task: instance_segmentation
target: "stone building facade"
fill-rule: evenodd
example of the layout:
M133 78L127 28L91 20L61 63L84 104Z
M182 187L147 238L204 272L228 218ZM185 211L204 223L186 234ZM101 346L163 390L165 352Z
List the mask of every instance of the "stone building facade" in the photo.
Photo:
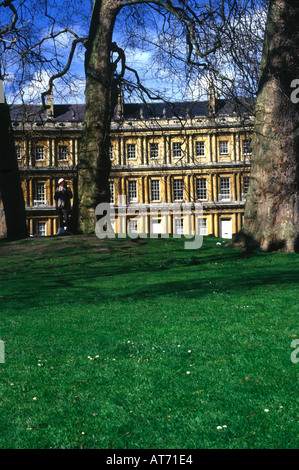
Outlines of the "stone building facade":
M217 100L212 92L207 101L171 103L127 104L121 103L116 110L111 127L111 150L112 169L110 177L111 204L117 207L120 196L125 198L128 215L125 221L126 227L120 227L120 219L116 218L115 232L126 231L133 233L184 233L197 233L228 238L241 229L245 202L249 181L253 119L250 112L239 112L239 107L228 101ZM34 113L38 109L30 105L26 121L23 107L16 105L11 106L11 116L24 195L29 232L33 235L44 236L56 235L58 229L54 195L58 180L63 176L76 196L77 168L84 114L84 105L55 105L49 100L50 109L38 117ZM140 205L148 213L153 212L155 217L146 217L137 221L130 213L130 206ZM187 224L179 212L182 205L188 206L193 215ZM203 205L203 212L197 218L196 206ZM167 213L163 214L163 204Z

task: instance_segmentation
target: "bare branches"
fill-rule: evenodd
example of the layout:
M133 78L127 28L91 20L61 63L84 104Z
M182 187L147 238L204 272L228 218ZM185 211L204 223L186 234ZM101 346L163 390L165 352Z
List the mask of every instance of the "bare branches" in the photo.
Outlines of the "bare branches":
M130 59L138 51L149 59L144 69L146 77L159 79L156 93L150 91L150 95L162 95L162 81L168 89L170 84L169 76L185 87L189 86L195 90L201 78L211 73L230 88L243 86L248 94L256 76L261 48L261 37L255 34L255 20L258 16L259 8L253 10L253 6L258 5L266 0L219 0L95 0L93 18L97 21L96 13L103 3L107 3L107 8L114 11L116 18L122 18L119 34L115 33L110 53L115 83L123 81L129 87L131 74L133 90L138 82L139 87L144 73ZM36 79L39 88L46 77L47 86L41 91L44 109L46 95L51 92L56 83L69 74L78 55L75 51L80 51L80 58L83 64L83 48L93 41L90 4L84 0L65 0L63 12L57 3L46 0L0 0L0 74L5 76L6 83L11 78L10 83L16 94L18 85L21 90ZM88 63L88 52L85 56L85 63ZM142 80L142 87L147 88L146 84ZM138 79L133 70L138 70Z
M44 112L42 111L48 108L48 107L45 100L46 96L52 93L53 87L53 82L57 79L66 75L70 68L72 63L73 58L76 48L79 43L83 43L87 40L84 38L80 38L78 37L72 41L72 44L68 59L66 64L64 68L59 72L51 76L48 83L48 90L44 92L41 93L42 105L42 109L38 112L40 113Z
M187 62L191 64L191 57L194 51L197 56L203 59L221 47L221 41L219 36L211 48L207 50L202 50L200 41L197 32L198 26L204 23L207 18L213 15L214 11L208 11L205 16L206 17L200 19L198 14L195 9L191 8L191 2L188 3L186 0L180 0L175 4L170 0L125 0L122 4L123 7L146 3L152 8L159 7L169 13L180 22L184 30L189 51L188 50ZM160 9L159 13L163 14Z
M0 7L9 8L11 11L13 16L10 24L3 28L5 29L0 30L0 40L5 40L1 38L4 37L8 32L12 32L14 30L16 23L18 19L18 15L16 9L13 4L13 1L15 0L5 0L4 2L0 3Z
M145 69L145 75L149 77L152 68L152 75L160 89L157 78L158 74L163 81L163 75L167 77L172 76L181 86L185 85L196 90L197 84L203 76L202 83L207 82L206 77L210 74L214 75L223 93L229 90L229 94L243 93L254 96L256 89L256 85L262 46L264 24L260 19L263 15L265 0L207 0L203 1L189 0L123 0L121 31L126 27L125 23L128 23L126 42L120 37L122 49L131 51L150 51L150 60ZM129 13L123 15L126 6ZM260 30L258 35L255 29ZM152 21L150 14L152 10Z
M22 101L28 101L28 89L31 96L39 90L41 94L36 100L42 99L42 107L39 113L46 109L45 100L46 95L52 91L55 81L62 78L69 73L76 56L77 59L80 50L79 45L85 46L87 35L87 25L89 9L80 9L81 4L87 5L83 0L65 0L64 5L64 11L62 11L58 3L45 0L5 0L0 3L0 75L5 79L6 89L10 91L11 95ZM42 88L46 79L49 84ZM70 81L70 91L72 86L72 81Z

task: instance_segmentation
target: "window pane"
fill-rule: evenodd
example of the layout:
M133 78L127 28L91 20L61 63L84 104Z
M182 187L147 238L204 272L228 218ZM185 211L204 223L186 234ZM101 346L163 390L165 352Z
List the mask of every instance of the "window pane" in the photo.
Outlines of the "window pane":
M66 145L62 145L58 147L58 159L61 160L67 160L68 158L68 149Z
M136 220L130 220L128 225L129 233L138 233L138 221Z
M173 190L174 200L183 200L183 180L181 179L175 179L173 182Z
M197 141L195 145L196 153L196 157L201 157L205 156L205 143L202 141Z
M246 193L248 192L249 184L249 177L243 177L243 192Z
M45 200L45 183L41 183L37 182L35 187L36 189L35 199L39 202L44 202Z
M22 157L21 152L21 148L20 146L16 146L15 149L16 149L16 153L17 159L21 159Z
M223 194L230 194L230 179L228 178L220 178L220 192Z
M184 220L182 219L176 219L174 220L175 224L175 234L183 235L184 233Z
M197 186L197 199L207 199L207 183L206 179L202 178L196 180Z
M134 144L127 144L127 158L130 159L135 159L136 157L136 145Z
M228 153L228 141L220 141L219 144L219 151L220 155L227 155Z
M243 180L243 191L241 197L244 202L246 199L247 194L248 192L250 179L247 175L246 178L244 175Z
M160 181L158 180L151 180L151 200L154 201L159 201L160 199Z
M137 200L137 182L135 181L129 181L128 184L128 196L129 202L136 202Z
M173 156L174 158L178 158L182 156L182 146L181 142L174 142L173 145Z
M207 219L205 218L201 218L199 219L198 220L198 234L201 235L207 235Z
M40 160L44 160L44 147L42 146L37 146L35 149L35 158L37 161Z
M39 236L46 236L46 223L44 222L37 222L36 229L36 234Z
M159 144L157 143L150 143L150 158L158 158L159 156Z
M230 198L230 178L223 177L225 178L220 178L220 195L219 199L222 200L229 200Z
M244 140L243 143L243 154L246 155L250 154L252 153L251 144L251 140Z
M114 182L112 181L109 182L110 196L110 201L113 205L114 201L114 196L115 198L114 191Z

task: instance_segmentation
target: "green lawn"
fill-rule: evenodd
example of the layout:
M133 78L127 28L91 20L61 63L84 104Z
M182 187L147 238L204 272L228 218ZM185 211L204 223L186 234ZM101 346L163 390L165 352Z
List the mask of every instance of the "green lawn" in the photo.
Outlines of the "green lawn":
M299 363L291 362L291 342L298 337L298 293L299 255L278 253L268 254L257 252L249 255L225 246L225 241L207 237L199 250L184 250L184 239L129 240L100 240L95 237L74 236L47 239L35 238L10 243L0 242L0 294L1 310L0 339L5 341L5 363L0 365L0 448L39 449L59 448L114 449L274 449L298 448L298 379Z

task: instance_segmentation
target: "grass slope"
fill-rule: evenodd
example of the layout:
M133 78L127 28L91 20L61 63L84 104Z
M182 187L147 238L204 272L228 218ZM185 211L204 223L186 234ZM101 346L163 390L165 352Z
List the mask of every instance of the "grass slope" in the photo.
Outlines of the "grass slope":
M218 244L220 240L207 238L200 250L184 250L183 240L174 239L136 240L100 240L95 237L74 236L61 238L33 239L10 243L0 242L0 294L1 310L0 337L5 343L5 363L0 365L0 448L173 449L251 449L298 448L298 419L297 398L299 365L291 361L291 341L298 336L298 256L294 254L267 254L259 252L249 255Z

